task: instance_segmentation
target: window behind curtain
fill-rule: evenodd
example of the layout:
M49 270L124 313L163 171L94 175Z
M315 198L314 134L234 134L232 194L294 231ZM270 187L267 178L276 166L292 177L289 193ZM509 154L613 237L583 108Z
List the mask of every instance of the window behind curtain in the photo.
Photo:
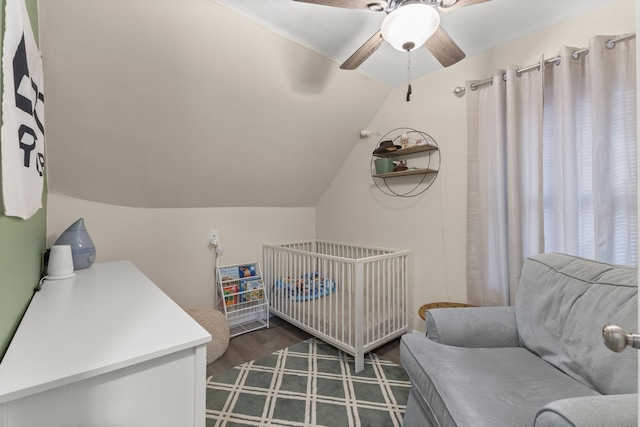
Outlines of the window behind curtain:
M636 150L629 150L629 142L636 140L636 128L635 87L614 84L610 91L610 101L607 118L599 117L598 107L600 100L594 98L587 84L587 73L583 67L565 78L556 76L555 70L551 69L545 75L545 93L543 121L543 199L545 252L562 252L613 263L637 266L638 239L637 224L637 208L630 209L629 197L636 194L636 179L629 179L631 174L636 175ZM594 123L598 119L607 127L608 137L607 141L608 160L603 168L606 176L599 180L594 177L595 159L598 155L594 147ZM602 218L598 219L598 210L612 211L607 220L614 231L606 235L609 242L613 238L612 248L605 251L598 251L598 230L601 225ZM599 186L608 186L613 198L612 206L598 206L593 193Z

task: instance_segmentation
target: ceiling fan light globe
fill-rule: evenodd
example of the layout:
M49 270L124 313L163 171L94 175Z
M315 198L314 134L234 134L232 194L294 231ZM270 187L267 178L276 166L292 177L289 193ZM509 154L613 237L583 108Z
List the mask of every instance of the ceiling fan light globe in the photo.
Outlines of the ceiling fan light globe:
M440 23L440 16L434 7L421 3L414 3L401 6L386 16L381 25L382 37L396 49L402 51L412 50L421 46L425 43L430 36L434 34ZM409 50L405 47L413 45Z

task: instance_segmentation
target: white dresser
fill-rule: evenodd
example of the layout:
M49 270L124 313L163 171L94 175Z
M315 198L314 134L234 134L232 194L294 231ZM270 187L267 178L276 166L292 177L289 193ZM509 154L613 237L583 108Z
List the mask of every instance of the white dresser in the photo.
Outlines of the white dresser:
M0 427L150 426L157 427L205 426L206 345L212 337L129 261L94 264L91 268L77 271L75 278L44 282L42 290L36 293L0 365Z

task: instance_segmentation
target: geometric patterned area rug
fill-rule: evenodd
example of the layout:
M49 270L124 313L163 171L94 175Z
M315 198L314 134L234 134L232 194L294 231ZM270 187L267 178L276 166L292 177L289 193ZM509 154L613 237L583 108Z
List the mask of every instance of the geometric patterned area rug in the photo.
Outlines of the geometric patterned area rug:
M410 388L410 384L404 368L369 353L365 357L365 369L355 374L354 358L314 337L273 353L269 356L234 367L208 378L206 397L206 427L255 426L304 426L349 427L401 426Z

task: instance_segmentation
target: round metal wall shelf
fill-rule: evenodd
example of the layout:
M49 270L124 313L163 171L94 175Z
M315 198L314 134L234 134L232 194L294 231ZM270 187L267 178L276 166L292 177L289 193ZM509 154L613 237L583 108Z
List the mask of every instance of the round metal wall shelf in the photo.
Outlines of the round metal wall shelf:
M387 195L397 197L414 197L422 194L433 185L440 169L441 155L438 145L432 137L424 132L411 128L402 127L391 130L381 137L376 147L377 149L383 141L392 141L393 145L403 147L403 135L408 136L408 143L402 148L381 153L371 154L371 174L373 182L380 191ZM377 172L376 167L376 159L391 158L397 168L392 171ZM402 160L406 163L407 168L403 170L398 170L397 166ZM412 162L417 161L422 158L422 163L426 163L419 167L412 166Z

